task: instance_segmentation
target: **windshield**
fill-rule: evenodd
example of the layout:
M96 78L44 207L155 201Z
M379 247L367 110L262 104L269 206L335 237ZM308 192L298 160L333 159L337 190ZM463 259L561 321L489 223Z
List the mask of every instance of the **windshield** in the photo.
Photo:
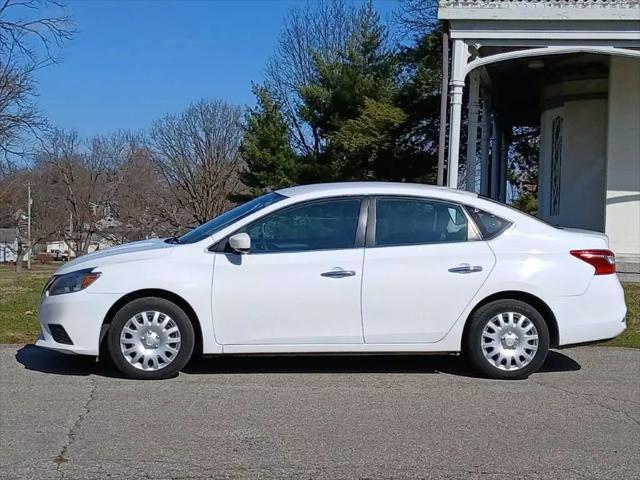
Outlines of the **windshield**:
M182 244L189 244L198 242L209 237L220 230L245 217L287 197L274 192L271 192L240 205L218 216L206 223L198 227L175 240L175 243Z

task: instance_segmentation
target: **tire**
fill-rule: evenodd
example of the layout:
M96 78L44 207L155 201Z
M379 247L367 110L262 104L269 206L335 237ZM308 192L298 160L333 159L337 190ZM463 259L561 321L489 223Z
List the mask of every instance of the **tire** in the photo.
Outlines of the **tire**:
M109 355L116 367L127 377L135 379L164 379L173 377L187 364L193 352L195 340L193 325L184 311L174 303L162 298L147 297L134 300L122 307L113 318L107 337Z
M475 368L486 377L497 379L524 379L540 368L544 362L548 353L550 340L548 328L541 314L529 304L521 301L508 299L495 301L481 307L472 316L465 340L465 352Z

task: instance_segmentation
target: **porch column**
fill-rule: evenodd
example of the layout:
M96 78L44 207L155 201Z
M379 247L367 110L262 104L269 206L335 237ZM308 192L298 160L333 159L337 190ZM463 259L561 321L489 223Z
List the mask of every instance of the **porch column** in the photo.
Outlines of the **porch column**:
M479 107L479 76L477 71L472 71L470 75L469 82L468 119L467 152L466 189L471 192L475 192L476 185L477 163L476 153L477 153L478 115Z
M480 194L488 196L489 194L489 153L491 134L491 101L487 91L483 90L481 95L482 101L482 108L481 113L482 117L481 132L481 146L480 155L481 169Z
M511 141L511 126L507 126L507 128L503 128L502 135L500 153L500 176L499 199L502 203L507 203L507 194L508 152Z
M451 188L457 188L458 184L458 174L461 120L463 88L464 89L465 70L468 57L468 52L467 45L461 40L454 40L453 44L452 61L452 72L450 84L451 107L450 120L447 178L447 186Z
M490 197L496 201L499 197L500 167L501 135L500 125L498 119L494 116L492 123L492 136L491 159L491 171L490 192Z
M443 46L442 59L442 73L440 111L439 136L437 174L437 186L444 186L445 145L446 141L447 115L447 105L449 74L449 40L447 32L444 31L442 41Z

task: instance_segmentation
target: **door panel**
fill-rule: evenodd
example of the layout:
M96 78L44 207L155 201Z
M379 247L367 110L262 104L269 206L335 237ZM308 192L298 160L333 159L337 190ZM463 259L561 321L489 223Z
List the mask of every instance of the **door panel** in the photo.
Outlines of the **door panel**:
M332 251L322 251L243 255L218 253L215 260L213 290L213 315L217 342L224 344L278 344L363 343L360 301L360 292L364 250L360 248ZM344 274L334 273L343 270Z
M366 250L362 297L363 301L363 318L365 343L431 343L442 339L487 278L495 262L493 254L484 240L463 243L371 248ZM465 266L482 267L481 271L470 273L454 273L448 269Z
M363 245L366 203L359 197L341 197L300 203L273 213L242 229L251 237L251 254L216 253L213 286L213 311L216 339L223 344L296 344L363 343L360 296L364 253Z
M495 262L495 257L486 242L479 240L462 207L453 203L421 198L401 197L379 197L373 203L372 221L369 226L363 276L362 297L363 329L366 343L430 343L440 341L453 325L489 275Z

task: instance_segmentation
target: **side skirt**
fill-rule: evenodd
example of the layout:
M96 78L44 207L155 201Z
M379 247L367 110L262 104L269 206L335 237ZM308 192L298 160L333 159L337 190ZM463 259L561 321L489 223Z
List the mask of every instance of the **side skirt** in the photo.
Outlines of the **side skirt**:
M311 355L333 355L338 354L342 355L381 354L407 354L411 355L420 354L457 354L461 352L457 351L444 350L435 344L322 344L269 345L222 345L223 354L254 354L267 355L271 354L278 355L289 354L296 355L300 354Z

